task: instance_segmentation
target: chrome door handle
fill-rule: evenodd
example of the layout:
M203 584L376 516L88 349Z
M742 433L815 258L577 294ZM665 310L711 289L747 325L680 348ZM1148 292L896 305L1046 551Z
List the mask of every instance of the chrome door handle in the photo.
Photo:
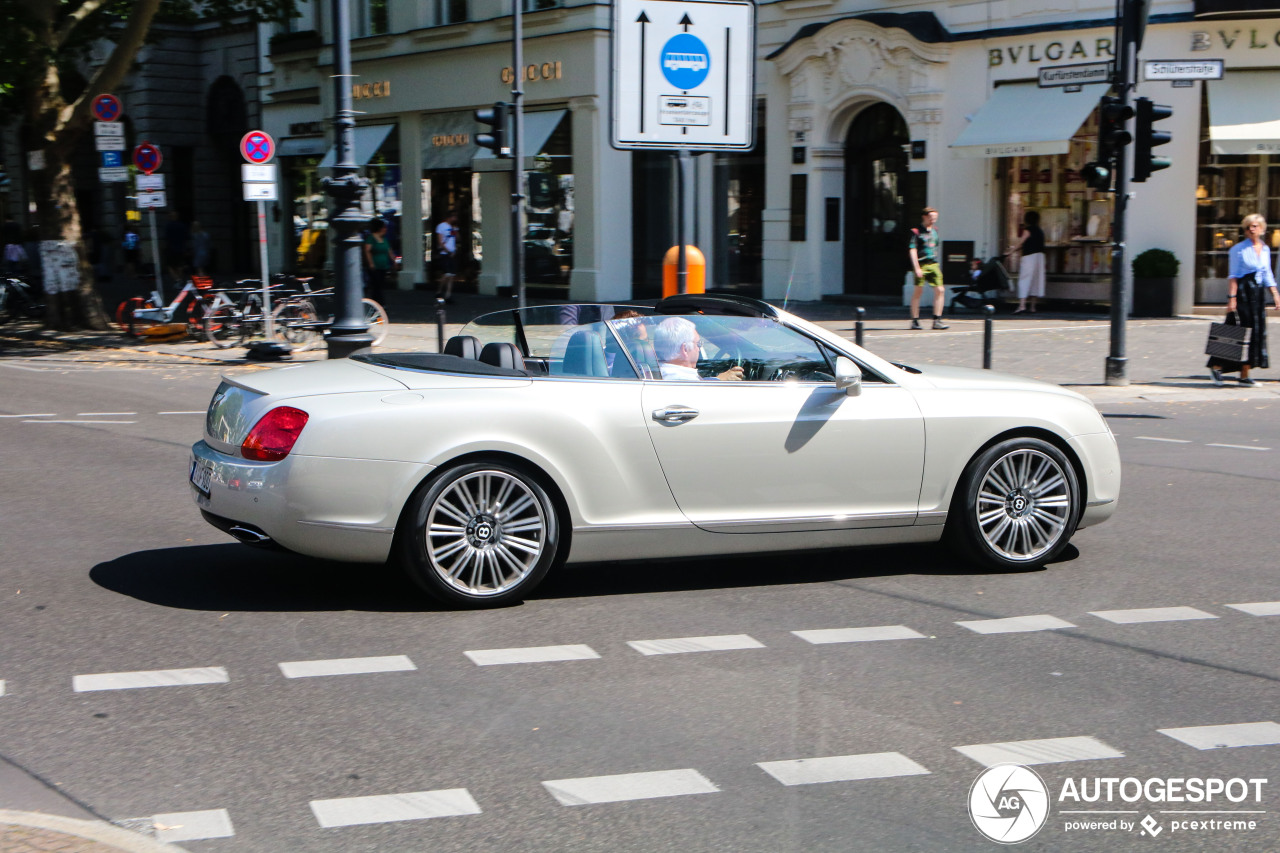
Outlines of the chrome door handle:
M696 418L699 414L698 410L679 406L671 406L657 409L652 412L652 418L660 423L677 424L686 422Z

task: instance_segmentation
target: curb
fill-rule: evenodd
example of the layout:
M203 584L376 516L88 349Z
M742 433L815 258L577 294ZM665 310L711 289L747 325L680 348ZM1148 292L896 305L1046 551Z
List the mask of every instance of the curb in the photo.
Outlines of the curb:
M0 810L0 836L8 826L35 829L105 846L108 850L124 853L185 853L184 849L129 830L122 829L104 821L89 821L40 813L6 810Z

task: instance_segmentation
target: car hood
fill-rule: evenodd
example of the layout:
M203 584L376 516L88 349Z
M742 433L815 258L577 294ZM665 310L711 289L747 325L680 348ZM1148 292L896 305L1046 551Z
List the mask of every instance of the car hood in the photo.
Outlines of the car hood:
M911 365L912 369L919 371L919 375L941 390L1023 390L1057 394L1088 401L1083 395L1055 384L1011 374L982 369L940 365Z

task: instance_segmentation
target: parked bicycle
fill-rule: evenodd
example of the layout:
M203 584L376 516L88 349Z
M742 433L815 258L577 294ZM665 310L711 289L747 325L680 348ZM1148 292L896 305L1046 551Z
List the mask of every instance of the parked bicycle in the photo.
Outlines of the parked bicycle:
M273 320L277 336L299 351L304 351L319 344L323 339L325 329L331 326L336 318L331 312L326 319L321 319L318 304L329 303L336 292L333 287L311 290L310 279L296 279L301 289L293 294L283 296L278 305L273 306ZM373 299L366 297L362 299L363 316L374 346L381 344L389 332L389 317L384 307Z
M212 278L193 276L169 304L165 305L158 291L153 291L149 298L132 297L120 303L116 312L116 320L130 337L138 337L172 324L185 324L188 332L197 337L202 336L205 328L204 318L211 311L233 303L226 290L214 288Z
M7 319L35 319L44 315L45 305L41 298L42 294L38 293L33 286L21 278L12 276L0 278L0 323Z

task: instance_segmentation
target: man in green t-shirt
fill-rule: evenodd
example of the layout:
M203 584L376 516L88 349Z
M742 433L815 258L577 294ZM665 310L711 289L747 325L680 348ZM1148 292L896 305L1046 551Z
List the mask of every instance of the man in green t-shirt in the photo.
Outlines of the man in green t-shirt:
M914 278L914 286L910 305L911 329L920 329L919 312L923 289L926 285L933 288L933 330L945 329L949 326L942 322L945 293L939 261L940 236L935 226L938 218L938 211L930 206L922 210L922 225L911 230L908 252Z

